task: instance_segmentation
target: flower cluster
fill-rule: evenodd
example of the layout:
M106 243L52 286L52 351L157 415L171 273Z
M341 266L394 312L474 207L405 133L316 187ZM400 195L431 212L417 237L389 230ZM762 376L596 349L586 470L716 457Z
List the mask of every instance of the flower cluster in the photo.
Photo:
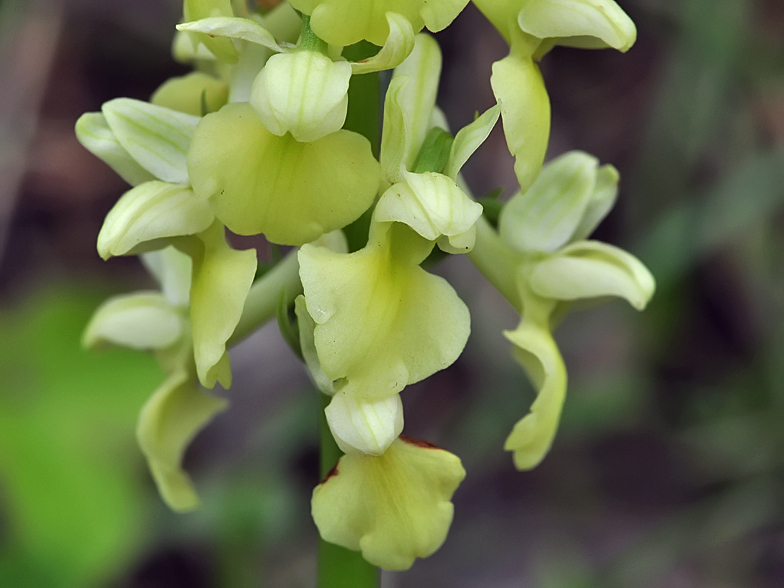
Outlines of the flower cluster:
M154 351L168 377L141 411L138 438L164 500L176 511L197 507L198 497L180 462L188 442L227 402L207 390L232 385L228 346L290 304L295 310L299 351L318 389L331 398L324 414L335 441L345 455L312 494L312 515L323 539L359 551L372 564L399 571L440 548L452 520L452 496L465 474L459 458L426 442L405 437L401 391L453 363L462 352L470 332L469 310L446 280L423 269L422 264L437 248L444 254L466 254L522 314L518 328L506 333L515 355L539 391L530 413L518 422L505 444L520 470L541 462L553 441L566 391L566 371L551 331L573 300L619 295L641 310L654 291L653 277L637 259L615 247L586 239L614 204L619 177L615 169L582 152L567 153L543 167L550 126L549 101L537 63L554 45L627 49L634 43L635 27L613 0L474 0L510 45L509 56L494 64L491 84L498 103L453 135L436 103L442 56L435 39L422 31L447 28L468 0L384 0L362 3L345 0L288 0L269 10L249 11L245 3L226 0L186 0L174 47L175 57L194 64L194 73L167 81L147 102L121 98L105 103L101 112L84 114L75 127L81 143L132 185L108 214L97 241L100 256L140 255L162 289L115 297L99 308L85 332L85 345L115 344ZM521 189L504 205L495 230L461 179L460 169L491 132L500 116ZM383 107L383 129L377 158L369 138L345 128L348 109L361 109L350 92L353 77L392 69ZM272 269L258 268L255 250L235 250L226 239L227 231L242 235L263 235L270 243L297 247ZM342 56L344 47L360 42L378 46L373 56L353 63ZM366 239L350 250L342 229L369 220Z

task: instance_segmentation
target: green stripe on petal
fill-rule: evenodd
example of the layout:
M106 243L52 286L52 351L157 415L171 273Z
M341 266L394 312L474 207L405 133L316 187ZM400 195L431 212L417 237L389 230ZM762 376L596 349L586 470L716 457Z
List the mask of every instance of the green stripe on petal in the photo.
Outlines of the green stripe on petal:
M125 193L107 215L98 237L97 248L100 255L104 260L114 256L139 253L146 245L151 248L160 248L162 238L193 234L206 230L213 222L214 216L207 202L198 198L188 186L172 184L158 181L151 181L140 185Z
M85 330L82 341L84 347L93 348L108 344L113 344L136 349L163 349L175 343L183 335L183 317L168 301L163 295L157 292L139 292L131 294L113 297L106 301L97 309Z
M514 465L521 470L532 469L540 463L551 447L558 425L566 391L567 377L565 366L557 346L548 330L524 319L515 331L505 331L504 336L517 346L513 349L513 356L524 368L538 390L537 396L528 414L516 423L505 443L504 449L513 452Z
M519 56L514 53L492 65L491 87L500 107L505 135L510 152L515 158L515 172L522 191L527 190L539 173L543 164L549 139L550 127L550 104L544 81L537 65L529 58Z
M403 430L403 408L399 393L382 399L364 399L345 392L337 392L325 410L328 425L337 444L344 453L349 454L381 456Z
M342 130L311 143L299 143L290 135L279 137L270 133L248 104L229 104L218 112L206 116L195 131L188 159L188 166L194 191L201 197L209 198L215 214L233 232L245 235L263 233L273 243L299 245L312 241L324 233L341 228L357 219L372 203L380 182L380 166L372 155L369 141L360 135Z
M575 151L561 156L547 164L528 190L517 194L504 206L499 219L499 230L502 240L515 250L523 252L553 252L569 241L582 220L593 195L597 177L598 159L583 152Z
M214 17L233 17L234 13L230 0L184 0L183 11L185 21L194 21ZM192 33L199 43L203 43L216 58L227 63L235 63L238 58L238 52L230 39L224 38L215 38L207 34Z
M75 126L76 137L85 148L112 168L124 180L134 186L155 179L153 175L139 164L125 149L117 139L109 126L105 116L101 113L85 113L78 120Z
M137 430L137 437L142 450L147 458L149 467L163 499L174 510L179 512L190 511L199 506L199 500L189 476L182 468L181 464L187 446L199 431L217 414L226 409L227 401L198 389L195 378L183 369L172 374L145 404L140 415Z
M239 251L233 249L226 243L223 226L217 222L197 238L191 238L193 266L190 313L194 348L194 357L200 382L207 388L212 388L218 380L224 388L230 387L231 382L226 343L239 322L247 295L254 278L257 265L256 253L254 249Z
M407 170L411 170L431 125L431 116L435 106L442 65L442 55L437 42L430 35L422 34L416 37L413 51L403 63L394 70L394 77L407 76L408 82L403 86L397 97L397 101L404 114L404 119L406 127L404 152L404 162Z
M275 55L270 58L254 82L251 92L250 103L269 131L281 137L289 131L299 142L312 142L340 130L345 121L348 103L348 88L351 75L351 65L345 61L334 62L328 57L316 51L298 51L291 53Z
M431 244L402 224L394 223L383 228L375 224L377 236L372 236L366 248L352 254L341 255L325 249L305 245L299 252L300 270L308 311L316 323L314 338L322 369L332 381L346 378L339 390L370 398L382 398L397 393L408 384L419 381L452 364L462 351L470 330L469 310L445 280L427 273L417 265L432 248Z
M260 45L276 52L282 52L287 49L278 44L273 35L263 26L254 20L237 17L210 17L177 25L177 30L185 32L202 33L206 36L241 40Z
M433 241L437 240L443 235L457 238L469 232L482 212L481 205L471 200L457 185L454 180L442 174L430 172L418 174L404 172L405 181L391 186L379 200L374 215L374 222L398 222L405 223L426 239ZM463 254L474 245L471 241L469 249L462 250Z
M353 550L360 550L367 561L388 570L407 570L417 557L428 557L444 543L453 515L452 495L466 474L457 456L422 441L401 437L380 457L346 455L341 458L336 468L313 492L312 503L313 518L323 539Z
M386 16L390 32L381 50L375 56L351 64L353 74L364 74L393 68L398 66L410 55L414 48L415 35L410 23L404 16L389 11Z
M576 38L573 46L589 48L612 47L625 53L636 41L636 27L623 10L612 0L529 0L520 3L521 7L518 17L518 24L523 31L540 39L555 38L558 44L570 45L570 38Z
M104 103L102 110L109 126L120 144L142 167L159 179L167 182L188 184L186 157L193 132L200 118L145 102L126 98L118 98Z
M540 297L562 300L573 300L609 296L616 296L626 299L636 310L642 310L647 304L656 289L654 278L644 265L634 256L616 247L595 241L581 241L566 247L554 255L536 264L529 278L531 289Z

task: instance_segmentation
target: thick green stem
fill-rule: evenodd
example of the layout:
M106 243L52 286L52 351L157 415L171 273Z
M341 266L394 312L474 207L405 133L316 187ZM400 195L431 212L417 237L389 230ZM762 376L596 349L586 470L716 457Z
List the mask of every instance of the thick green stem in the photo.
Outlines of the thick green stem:
M246 300L240 320L227 345L231 346L242 340L275 316L283 294L284 304L289 305L303 291L299 276L299 268L297 256L297 250L292 250L288 255L252 285Z
M493 286L509 301L518 312L522 312L522 303L518 291L516 270L518 263L514 253L502 243L500 237L483 215L476 221L476 242L472 251L467 254L468 257Z
M378 568L365 561L361 554L319 539L317 588L377 588L380 576ZM378 158L380 145L381 105L379 77L377 73L352 76L350 83L348 112L344 128L362 134L370 141L373 153ZM320 431L321 441L320 462L322 479L335 466L342 453L334 441L323 410L331 400L328 396L322 396L323 400L320 416ZM352 251L362 248L367 242L371 211L344 229ZM363 42L345 49L344 56L351 61L357 61L375 54L378 49L369 43Z
M374 588L378 586L379 578L379 570L364 560L359 552L353 551L319 539L318 566L318 588ZM326 476L336 464L342 453L335 442L326 420L324 410L332 398L321 394L322 401L320 415L320 467L322 479Z

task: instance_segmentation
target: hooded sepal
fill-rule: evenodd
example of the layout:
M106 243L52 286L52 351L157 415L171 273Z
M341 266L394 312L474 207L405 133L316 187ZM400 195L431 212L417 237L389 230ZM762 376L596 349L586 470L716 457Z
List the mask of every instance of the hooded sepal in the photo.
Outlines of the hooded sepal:
M207 202L197 197L187 185L171 184L155 180L144 183L130 190L123 195L107 215L98 236L97 247L99 255L105 260L113 256L128 255L161 248L167 245L166 239L178 236L195 234L207 229L214 220L214 215Z
M377 456L382 455L402 431L404 423L402 402L399 394L379 399L366 399L343 391L335 394L325 410L328 425L339 448L346 454Z
M312 514L322 538L352 550L360 550L367 561L388 570L407 570L417 557L428 557L443 544L453 517L452 495L466 474L458 457L428 443L401 436L391 444L383 455L376 457L345 455L322 483L314 489L312 500Z

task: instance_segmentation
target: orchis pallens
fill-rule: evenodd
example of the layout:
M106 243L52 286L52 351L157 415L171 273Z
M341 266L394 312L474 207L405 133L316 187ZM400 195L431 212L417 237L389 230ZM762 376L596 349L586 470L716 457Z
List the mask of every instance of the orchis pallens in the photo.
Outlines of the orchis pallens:
M550 129L550 102L537 62L555 45L626 50L635 42L635 26L613 0L475 0L509 45L509 56L494 64L490 81L497 103L453 134L436 102L443 57L432 33L448 27L468 0L387 0L363 3L344 0L291 0L251 12L245 3L226 0L185 0L174 48L175 57L194 66L194 73L166 81L147 102L122 98L105 103L100 113L83 114L76 127L78 139L132 186L108 214L97 241L100 256L140 255L162 289L112 298L97 310L83 338L86 345L116 344L154 352L167 377L140 413L138 439L165 502L181 512L198 506L197 493L180 463L189 441L228 403L207 389L232 385L228 348L275 316L295 318L288 336L320 392L330 398L323 418L343 456L312 494L312 516L323 539L361 553L368 562L389 570L403 570L442 546L453 518L452 496L466 474L459 458L442 448L405 436L401 391L456 362L470 334L470 310L447 281L421 267L425 260L465 253L521 314L518 328L504 333L514 345L514 354L539 391L529 413L518 422L505 444L519 470L536 466L553 443L566 391L566 369L551 331L573 300L619 296L641 310L653 294L654 279L638 259L615 247L586 239L615 203L618 171L577 150L544 164ZM459 173L501 118L520 189L503 207L495 230ZM295 247L272 268L258 266L256 251L232 248L226 234L262 235L271 243ZM390 69L381 118L376 94L364 97L355 89L358 76L373 76ZM383 130L379 145L346 123L352 111ZM364 60L346 60L343 49L357 43L370 52Z

